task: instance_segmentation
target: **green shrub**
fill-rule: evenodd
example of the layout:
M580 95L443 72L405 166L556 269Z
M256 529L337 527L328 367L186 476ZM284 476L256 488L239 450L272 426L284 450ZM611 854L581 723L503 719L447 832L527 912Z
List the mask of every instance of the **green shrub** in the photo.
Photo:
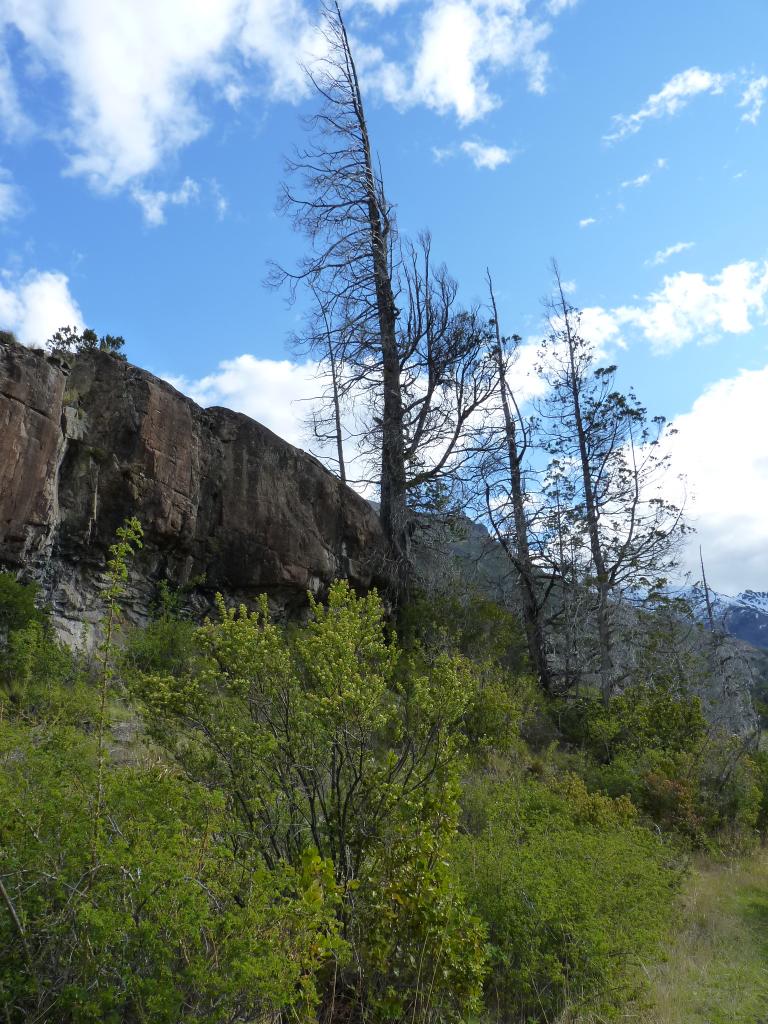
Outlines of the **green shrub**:
M488 926L492 969L486 985L486 1009L491 1020L503 1022L551 1021L568 1007L609 1014L639 988L641 960L655 952L665 929L678 876L664 842L639 824L634 808L627 798L613 800L599 794L589 794L581 779L568 776L549 784L530 779L477 785L468 795L468 817L476 832L456 840L457 865L471 905Z
M79 1024L127 1021L156 1024L245 1019L291 1007L298 1019L310 1019L317 1000L314 979L321 966L339 952L332 874L318 861L297 871L286 866L270 871L258 860L233 857L222 798L171 776L165 769L114 769L108 773L104 792L105 825L94 834L98 757L94 739L70 727L30 728L7 722L0 726L0 868L7 901L0 918L0 1006L8 1024L34 1020Z
M158 598L151 611L150 621L145 627L132 630L128 633L121 659L121 665L124 673L153 673L177 675L187 669L197 653L195 638L197 627L182 611L180 594L172 590L166 582L162 581L158 590Z
M265 597L256 613L220 607L220 621L207 623L194 634L197 654L181 672L139 675L132 684L152 736L189 778L222 795L237 827L237 843L273 864L285 863L295 868L308 854L330 861L343 898L339 910L344 936L353 946L352 964L333 977L327 997L340 1012L363 1013L368 1020L417 1019L462 1020L478 1010L484 958L482 926L468 912L448 868L448 846L456 828L456 796L466 748L465 718L479 684L468 660L444 651L425 652L415 643L406 652L386 634L382 605L375 593L359 599L344 582L330 590L327 606L312 603L310 623L285 631L270 621Z
M697 697L684 695L665 685L649 686L636 685L611 698L607 706L595 699L582 698L563 708L560 719L565 739L584 754L581 770L590 787L615 796L626 795L656 824L677 834L695 846L705 847L714 843L740 844L753 838L759 811L760 796L754 766L739 740L708 728Z

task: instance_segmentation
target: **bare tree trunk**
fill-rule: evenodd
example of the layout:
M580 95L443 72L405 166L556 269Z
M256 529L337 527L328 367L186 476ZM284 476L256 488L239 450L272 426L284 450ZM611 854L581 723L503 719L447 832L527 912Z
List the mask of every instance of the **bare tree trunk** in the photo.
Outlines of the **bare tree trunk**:
M705 572L701 544L699 550L702 576L709 628L711 633L715 633L715 627L713 609L711 601L710 594Z
M342 484L346 485L346 469L343 446L343 442L339 386L337 366L332 347L329 343L329 355L333 395L333 409L339 476Z
M515 550L513 562L519 574L522 593L523 621L529 654L533 668L545 693L550 694L552 690L552 677L548 662L544 632L541 619L542 607L537 594L536 580L530 550L522 473L522 460L525 453L526 444L524 436L522 447L518 444L517 427L519 416L516 404L513 415L502 349L502 342L496 302L490 272L487 277L496 335L495 357L501 396L505 430L505 444L509 470L515 540Z
M411 568L409 527L406 500L406 483L403 406L402 401L401 370L396 331L398 313L395 302L389 263L388 242L389 226L386 209L379 192L372 162L370 142L357 73L340 10L336 3L336 11L342 35L353 93L353 102L362 142L370 237L381 351L383 386L382 449L380 501L380 517L393 564L397 598L406 598L410 586Z

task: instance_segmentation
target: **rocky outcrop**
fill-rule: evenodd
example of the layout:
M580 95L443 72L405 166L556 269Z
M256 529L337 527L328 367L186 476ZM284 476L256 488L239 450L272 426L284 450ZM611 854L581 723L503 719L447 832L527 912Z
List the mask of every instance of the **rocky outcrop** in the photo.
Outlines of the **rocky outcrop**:
M165 382L104 352L62 357L30 350L4 337L0 339L0 565L39 581L62 633L74 636L101 617L102 572L116 529L127 516L136 515L145 530L144 546L133 564L127 602L129 615L139 621L145 616L161 578L190 589L191 600L202 612L219 590L231 601L251 600L264 591L276 609L295 612L307 603L307 592L319 593L340 575L362 590L375 582L384 551L379 521L369 505L315 460L247 417L222 408L202 409Z

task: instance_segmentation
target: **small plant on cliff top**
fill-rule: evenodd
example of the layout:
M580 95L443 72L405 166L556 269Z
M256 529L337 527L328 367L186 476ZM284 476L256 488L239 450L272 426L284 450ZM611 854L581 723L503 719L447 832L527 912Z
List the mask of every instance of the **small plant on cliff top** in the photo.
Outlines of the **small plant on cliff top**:
M125 341L121 336L104 335L100 337L91 329L87 328L78 334L77 329L65 325L55 332L47 343L52 353L74 353L79 354L96 351L106 352L118 359L125 360L125 356L120 350L124 347Z

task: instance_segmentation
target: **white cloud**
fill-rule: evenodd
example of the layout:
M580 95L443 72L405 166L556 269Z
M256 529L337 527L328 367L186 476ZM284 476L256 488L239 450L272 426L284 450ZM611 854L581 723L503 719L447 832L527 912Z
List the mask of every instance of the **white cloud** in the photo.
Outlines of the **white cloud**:
M7 220L21 213L20 196L20 190L13 181L11 174L8 170L0 166L0 222Z
M216 372L194 381L165 374L167 380L202 406L221 405L252 417L292 444L301 447L306 444L303 420L310 410L311 400L322 392L322 383L318 381L318 365L312 361L301 363L285 360L262 359L249 354L243 354L233 359L221 361Z
M604 141L613 142L620 140L629 135L637 133L648 119L674 115L684 108L692 98L703 93L720 94L732 79L731 75L710 72L697 67L693 67L675 75L656 93L649 96L644 105L635 113L628 115L615 115L613 119L615 130L604 137Z
M738 105L747 108L740 120L756 125L766 101L766 93L768 93L768 76L764 75L749 82Z
M14 332L22 343L31 346L42 346L56 330L65 325L84 327L84 320L79 307L69 290L68 278L63 273L31 271L21 278L15 278L7 272L0 276L0 326Z
M700 273L680 272L664 277L661 288L649 295L642 303L607 309L596 307L583 311L594 318L598 340L614 340L620 345L621 328L634 328L649 342L655 355L671 352L691 342L708 343L716 341L723 335L749 333L758 324L765 321L768 310L768 260L761 262L744 260L727 266L720 272L709 277Z
M237 107L250 90L255 68L262 68L264 90L273 98L295 101L309 92L302 66L323 54L325 44L315 25L316 11L304 0L130 0L57 0L3 0L0 33L11 26L22 35L38 73L53 76L63 107L62 120L38 126L41 133L60 142L67 155L69 173L85 176L93 187L104 191L146 189L146 176L209 129L204 102L218 99ZM550 23L527 13L532 0L430 0L423 12L413 53L398 62L387 61L381 48L356 39L353 43L366 84L374 86L388 101L404 106L422 103L440 112L454 111L461 122L472 121L500 104L488 77L503 70L522 70L532 91L544 93L549 62L542 45L552 29ZM27 126L7 57L0 55L0 110L7 132ZM399 6L398 0L367 0L381 14L389 13ZM570 0L553 0L540 10L554 16L572 4Z
M155 169L165 156L200 137L209 127L196 93L202 83L232 103L242 96L241 69L243 61L266 67L272 96L295 99L307 89L298 61L317 52L317 37L301 0L133 0L128 6L121 0L5 0L0 24L13 25L24 37L40 67L63 80L68 124L49 128L67 148L70 173L85 175L95 187L108 190L124 187ZM7 64L0 66L0 112L19 110Z
M648 172L633 179L624 181L620 184L622 188L640 188L646 185L650 181L651 176Z
M553 16L558 16L566 10L575 6L580 0L548 0L547 5L547 12Z
M625 347L621 334L620 325L612 314L601 307L585 307L581 312L581 333L595 345L597 359L602 360L606 354L606 347L610 344L615 344L621 347Z
M462 151L469 156L477 169L484 169L495 170L500 166L510 163L514 155L513 151L504 148L497 145L488 145L470 141L466 141L461 144Z
M592 217L588 217L580 220L579 223L579 227L583 229L597 223L596 219Z
M725 267L721 272L708 278L699 273L681 272L664 277L661 289L651 294L643 306L623 307L613 310L613 315L620 324L628 324L639 328L657 353L672 351L693 340L702 342L713 341L723 334L744 334L752 330L756 321L766 316L768 294L768 261L761 264L745 260Z
M646 265L653 266L662 265L671 257L694 247L695 242L679 242L669 246L662 250L657 251L652 259L646 261Z
M150 226L158 226L165 223L165 206L170 205L186 205L198 199L200 191L199 186L195 181L187 176L177 190L172 192L147 190L138 186L132 189L131 194L135 201L141 206L145 220Z
M768 370L768 365L760 370L742 371L735 377L718 381L695 401L690 411L676 418L673 425L679 431L670 441L674 470L685 474L692 499L688 516L697 530L686 551L687 566L698 576L698 544L702 545L709 583L717 590L732 594L747 588L764 590L768 588L768 488L768 459L765 442L765 406L768 393Z
M361 3L373 8L379 14L387 14L395 11L403 2L403 0L347 0L346 8L356 6Z
M541 336L531 335L522 343L518 347L515 353L514 359L508 371L508 381L518 403L522 405L536 398L541 397L547 392L547 385L538 368L541 362Z
M473 121L500 105L500 98L492 92L488 76L489 70L520 69L527 75L529 90L538 93L545 93L549 59L540 47L551 31L550 24L535 21L527 16L527 0L433 0L423 17L411 84L390 68L389 92L383 90L390 100L404 104L423 103L441 113L453 111L462 123Z

